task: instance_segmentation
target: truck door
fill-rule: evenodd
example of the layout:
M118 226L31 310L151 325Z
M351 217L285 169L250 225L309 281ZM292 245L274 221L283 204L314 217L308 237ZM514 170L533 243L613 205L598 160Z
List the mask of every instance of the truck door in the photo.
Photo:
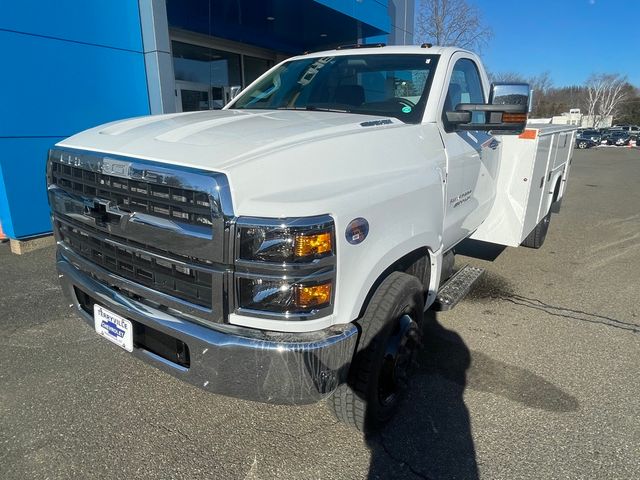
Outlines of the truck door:
M441 123L440 127L447 157L447 174L444 203L443 244L445 248L450 248L475 231L489 213L495 197L495 188L499 158L499 141L486 132L478 131L455 131L448 125L444 116L444 111L453 111L459 103L483 103L487 101L478 67L473 59L457 54L452 57L448 75L449 80L442 107ZM482 115L481 111L474 115Z

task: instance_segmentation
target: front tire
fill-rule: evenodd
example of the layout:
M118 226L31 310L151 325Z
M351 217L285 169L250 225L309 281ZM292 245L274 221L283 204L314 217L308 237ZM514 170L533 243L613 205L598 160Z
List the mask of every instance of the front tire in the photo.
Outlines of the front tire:
M415 352L420 344L424 314L423 286L415 277L404 273L394 272L381 283L371 300L363 317L357 322L361 329L361 335L356 353L350 369L347 383L340 385L329 401L330 406L339 420L362 431L376 430L393 416L403 398Z
M578 148L580 149L584 149L588 148L588 146L587 142L582 141L578 143Z

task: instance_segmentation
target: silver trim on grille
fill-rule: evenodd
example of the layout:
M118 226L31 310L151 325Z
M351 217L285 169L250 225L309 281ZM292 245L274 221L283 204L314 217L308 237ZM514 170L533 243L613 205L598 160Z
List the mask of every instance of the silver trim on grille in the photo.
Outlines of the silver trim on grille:
M128 252L137 252L147 258L161 259L167 265L207 272L212 278L210 307L195 304L176 291L169 294L146 287L113 271L92 264L92 270L100 282L113 288L121 288L150 302L166 306L191 317L215 323L226 322L228 274L231 263L229 229L234 218L228 181L224 174L168 165L150 161L64 148L51 150L47 167L48 191L56 237L66 256L85 272L91 263L85 251L77 252L66 243L57 222L75 228L90 240L96 239ZM189 224L172 216L174 207L191 215ZM204 222L193 222L197 215L204 215L211 220ZM162 211L162 215L153 215L156 207ZM155 192L159 192L163 195L157 200ZM135 201L124 201L124 196Z
M109 234L146 244L152 239L154 247L173 253L225 264L228 260L226 249L229 236L225 234L226 224L233 215L229 186L225 174L178 167L137 159L67 149L61 150L51 150L47 169L49 198L54 214L60 214ZM207 194L209 199L211 225L193 225L178 220L154 215L119 205L115 202L103 199L98 195L79 195L53 183L52 166L53 162L104 175L134 180L149 184L187 190ZM93 212L97 207L101 208L102 218L98 218Z

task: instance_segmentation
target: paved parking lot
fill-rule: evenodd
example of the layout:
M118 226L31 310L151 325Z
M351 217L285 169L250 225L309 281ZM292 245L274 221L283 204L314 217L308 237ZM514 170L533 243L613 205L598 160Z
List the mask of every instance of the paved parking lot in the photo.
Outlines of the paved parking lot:
M437 315L402 414L379 435L366 437L337 423L324 405L285 407L257 404L211 395L182 383L137 360L100 338L70 313L57 285L52 248L21 257L10 255L8 245L0 245L0 473L1 479L60 478L207 478L234 479L305 478L492 479L640 479L640 281L640 148L576 150L568 190L561 214L553 217L547 241L542 250L508 249L494 262L470 261L487 267L488 274L471 296L451 312Z

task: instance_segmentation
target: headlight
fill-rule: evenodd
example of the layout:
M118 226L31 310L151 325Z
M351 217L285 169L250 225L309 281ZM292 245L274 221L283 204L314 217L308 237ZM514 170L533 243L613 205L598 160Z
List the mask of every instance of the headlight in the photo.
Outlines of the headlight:
M331 313L335 287L335 229L333 220L328 216L315 217L278 219L240 218L236 225L236 250L235 297L236 311L241 314L264 316L271 318L302 319L317 318Z
M327 217L316 217L308 219L287 219L278 224L270 223L263 219L252 219L256 223L263 223L259 225L239 225L239 259L281 263L286 262L306 262L332 255L334 251L334 231L333 222L327 222ZM244 221L251 222L251 218Z
M333 282L315 283L311 284L305 283L293 283L286 280L274 280L259 278L238 278L238 301L240 308L265 311L281 314L296 314L307 313L330 306L332 296Z

